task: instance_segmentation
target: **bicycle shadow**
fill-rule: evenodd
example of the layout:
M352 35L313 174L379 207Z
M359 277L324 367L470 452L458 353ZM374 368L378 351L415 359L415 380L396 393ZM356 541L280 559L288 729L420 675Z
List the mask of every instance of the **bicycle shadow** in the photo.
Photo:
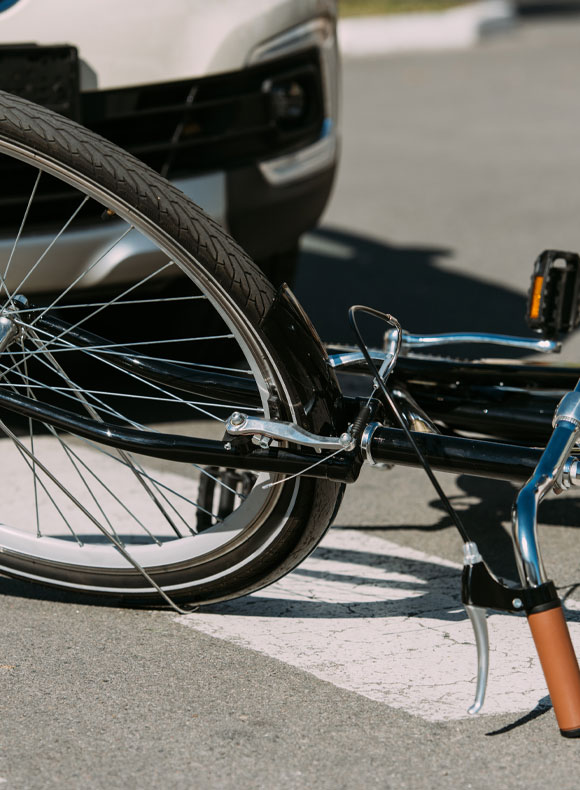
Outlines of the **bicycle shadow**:
M295 284L293 289L324 342L351 343L353 339L347 320L348 308L355 303L361 303L393 314L407 330L420 333L461 331L490 332L532 336L524 322L526 299L522 293L442 267L440 261L454 257L453 249L440 247L392 245L382 240L331 227L325 226L317 229L304 238ZM513 356L512 351L494 347L493 356ZM457 353L474 355L473 346L457 348ZM380 337L380 328L375 326L376 342Z
M298 577L331 586L335 584L360 592L366 588L373 591L376 599L358 602L353 600L332 601L317 597L318 593L314 590L309 599L298 601L284 598L283 591L284 580L277 583L275 598L268 597L268 591L227 602L204 606L203 611L255 616L331 618L382 617L414 617L419 611L439 619L453 621L465 619L460 599L460 568L441 563L360 549L340 549L328 547L322 543L311 557L322 562L322 567L308 568L308 560L297 568L286 579ZM509 523L511 508L517 488L511 483L461 475L455 481L462 493L449 496L489 566L496 575L511 585L517 585L518 576L510 533L500 525ZM0 576L0 595L79 604L119 607L125 605L120 598L107 599L49 588ZM332 532L388 534L407 531L430 532L454 529L452 521L437 498L427 502L434 516L433 524L340 525L332 527ZM541 524L567 527L580 525L580 497L567 496L566 500L550 499L542 503L540 517ZM580 622L580 613L570 610L569 619ZM332 571L337 563L351 570ZM360 573L352 572L353 567L360 569ZM393 593L398 600L389 600Z
M381 617L390 618L422 616L452 622L466 619L460 598L461 569L444 562L433 561L359 549L340 549L329 547L323 543L312 555L313 559L322 561L317 568L311 568L307 560L286 579L298 578L323 583L309 592L306 587L295 595L304 595L303 601L284 596L284 580L277 583L275 597L270 597L268 590L249 597L204 607L203 611L240 615L252 617L349 618ZM468 528L470 538L475 541L492 572L510 586L519 586L518 574L509 526L517 487L509 482L460 475L455 482L462 492L449 497ZM353 526L347 524L332 527L332 531L350 533L380 533L386 537L390 532L413 531L426 532L454 529L451 519L437 498L427 503L436 518L431 525L409 523ZM566 500L548 499L541 504L539 521L546 526L570 527L580 525L580 498L568 496ZM325 586L340 585L343 590L353 589L357 596L366 588L371 596L377 592L375 601L351 599L333 600L325 598ZM566 613L569 622L580 622L580 611L573 608ZM360 568L360 573L353 572L353 568ZM338 571L332 569L342 565Z
M398 556L332 548L323 545L312 555L314 560L333 566L361 566L361 573L315 569L303 565L294 570L291 575L266 591L230 601L204 606L201 612L240 617L313 620L385 619L393 628L396 621L420 618L450 623L465 621L467 617L461 602L461 569L417 559L402 559ZM570 608L566 614L567 622L580 623L580 611ZM369 574L368 570L381 571L381 575ZM349 589L354 594L349 598Z
M519 487L511 482L459 475L454 482L461 492L457 494L448 494L449 500L460 516L472 540L476 542L488 565L497 576L516 584L518 577L511 534L511 512ZM538 513L538 524L547 527L580 527L580 497L569 492L565 497L550 497L541 503ZM454 524L439 499L435 498L428 501L428 507L433 511L434 521L430 524L397 523L365 525L357 528L387 534L395 532L434 532L455 529ZM336 525L333 529L343 529Z

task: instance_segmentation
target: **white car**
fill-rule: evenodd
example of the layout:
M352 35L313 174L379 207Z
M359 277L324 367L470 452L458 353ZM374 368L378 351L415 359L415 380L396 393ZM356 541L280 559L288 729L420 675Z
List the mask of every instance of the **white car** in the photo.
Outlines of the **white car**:
M291 280L299 236L315 224L328 199L337 162L337 85L336 2L329 0L168 0L162 3L119 0L0 0L0 87L56 109L119 144L161 172L223 224L274 281ZM114 222L94 225L87 221L82 229L63 234L63 272L73 259L102 255L114 233ZM26 243L31 262L47 244L42 227L68 195L49 193L28 220ZM136 268L148 251L127 242L106 267L99 266L100 287L115 281L115 269L134 257ZM17 174L10 176L10 200L3 196L3 227L22 214L30 185L19 185ZM40 274L28 284L34 293L51 290L58 284L44 281Z

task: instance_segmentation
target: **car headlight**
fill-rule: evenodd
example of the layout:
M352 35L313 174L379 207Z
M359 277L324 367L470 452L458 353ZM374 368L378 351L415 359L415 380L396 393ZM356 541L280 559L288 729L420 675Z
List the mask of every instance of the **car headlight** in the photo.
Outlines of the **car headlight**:
M335 20L325 17L319 17L293 28L265 42L254 49L249 58L249 63L253 64L268 61L316 46L320 50L326 116L336 122L338 113L338 98L339 62Z
M280 185L309 175L332 165L336 161L337 149L338 96L339 82L339 62L335 19L325 16L316 18L295 27L261 44L253 50L248 60L248 65L266 62L316 47L320 55L321 77L324 107L324 119L320 140L305 151L260 164L261 171L270 183ZM306 110L306 97L302 85L294 80L267 81L263 88L271 94L278 122L291 125L293 120L298 120Z

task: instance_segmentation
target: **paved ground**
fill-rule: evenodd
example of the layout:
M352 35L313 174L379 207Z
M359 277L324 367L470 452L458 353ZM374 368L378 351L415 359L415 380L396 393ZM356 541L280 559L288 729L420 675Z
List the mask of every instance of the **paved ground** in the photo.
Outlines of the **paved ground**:
M502 621L491 631L495 646L489 715L461 720L456 679L469 697L467 662L474 661L449 580L459 559L459 543L421 474L398 469L386 475L370 470L347 496L329 543L292 579L273 592L181 620L166 612L119 609L0 579L4 617L0 626L0 679L2 694L0 785L7 788L307 788L541 788L547 784L568 790L577 787L578 743L561 739L534 669L524 634L515 654L513 691L523 687L524 701L504 709L506 661L514 661ZM547 246L579 248L580 104L577 99L580 24L571 22L526 28L469 52L346 62L344 72L344 162L333 201L321 230L307 241L296 289L326 339L347 340L345 309L356 300L387 309L415 330L486 329L521 332L524 297L533 256ZM446 476L443 482L498 573L514 575L505 523L514 491L511 486ZM578 499L567 508L557 499L543 507L547 564L560 585L580 581L580 563L574 550ZM332 633L347 635L353 661L361 661L390 632L387 655L377 648L370 667L345 675L344 651L327 652ZM450 688L431 698L433 655L447 673ZM409 625L430 632L420 645L408 643ZM565 352L572 358L579 351L576 339ZM417 685L424 687L423 704L416 704ZM519 620L514 619L511 637L518 641ZM285 629L267 627L271 615Z

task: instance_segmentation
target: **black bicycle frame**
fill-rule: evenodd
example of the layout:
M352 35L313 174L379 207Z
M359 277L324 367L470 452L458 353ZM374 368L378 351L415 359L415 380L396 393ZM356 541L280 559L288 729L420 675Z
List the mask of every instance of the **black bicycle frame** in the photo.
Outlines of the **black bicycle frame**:
M578 377L575 369L531 365L475 363L403 357L398 361L392 384L404 385L426 412L450 427L487 434L492 440L414 432L414 438L429 464L436 470L516 481L526 481L540 459L540 450L510 440L542 443L549 438L553 413L559 397L558 390L573 389ZM64 409L5 390L0 393L0 407L115 448L173 461L284 474L301 474L352 483L357 479L363 460L361 452L357 450L326 458L299 447L271 447L263 450L247 442L205 440L156 432L145 432L116 424L100 422ZM177 364L148 359L127 347L114 346L115 365L142 378L199 396L229 400L241 408L259 405L257 393L250 377L193 369ZM366 449L367 458L374 463L418 466L418 458L401 429L377 426ZM37 322L38 331L57 337L66 334L67 340L77 347L107 347L107 340L47 315ZM356 413L362 402L344 397L336 410L348 414ZM364 369L355 362L348 371L362 373Z

